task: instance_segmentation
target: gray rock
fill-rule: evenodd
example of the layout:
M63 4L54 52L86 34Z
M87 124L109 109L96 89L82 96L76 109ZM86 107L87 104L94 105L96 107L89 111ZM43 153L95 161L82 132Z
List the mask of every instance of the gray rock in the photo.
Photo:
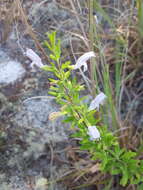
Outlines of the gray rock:
M50 113L55 112L59 110L58 106L55 102L54 98L49 96L46 97L33 99L28 99L24 101L23 105L20 110L16 116L15 121L20 128L29 130L29 132L25 134L24 138L23 136L25 142L28 143L29 147L27 151L24 154L25 157L29 156L32 154L35 158L35 159L39 157L39 156L44 150L45 145L46 143L50 143L54 144L60 142L67 141L69 137L69 133L68 126L61 122L63 118L60 117L53 121L50 121L49 118Z
M5 180L5 175L4 177L1 173L0 178L0 182L1 180L0 186L0 190L17 190L15 189L19 190L17 189L21 190L25 190L29 189L28 184L27 184L22 181L21 180L20 178L16 176L12 176L9 180L9 182L5 182L2 180Z

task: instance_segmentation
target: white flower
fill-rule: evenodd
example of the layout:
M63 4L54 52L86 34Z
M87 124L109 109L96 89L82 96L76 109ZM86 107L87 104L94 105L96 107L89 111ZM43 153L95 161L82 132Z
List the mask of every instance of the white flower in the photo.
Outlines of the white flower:
M93 99L90 105L88 110L90 111L95 109L99 110L99 109L100 104L103 105L105 101L105 99L108 97L103 93L102 92L96 96L94 100Z
M35 65L40 68L43 66L44 66L42 62L40 57L31 49L27 49L25 54L30 60L31 58L32 63L31 64L32 69L34 65Z
M92 140L96 140L100 139L100 133L98 129L97 130L96 126L88 126L88 132L87 132L90 137L90 140L94 141Z
M99 21L96 14L95 13L94 17L96 24L99 24Z
M87 71L87 62L86 64L87 60L88 60L93 57L95 57L95 53L92 51L90 52L88 52L79 57L75 65L74 64L74 69L78 69L82 67L83 65L84 69L84 72Z

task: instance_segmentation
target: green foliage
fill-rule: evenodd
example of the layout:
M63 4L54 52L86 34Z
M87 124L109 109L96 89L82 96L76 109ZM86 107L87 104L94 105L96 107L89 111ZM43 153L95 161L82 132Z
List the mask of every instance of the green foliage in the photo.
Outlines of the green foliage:
M82 151L83 150L88 150L91 155L91 158L100 162L100 171L104 173L109 173L112 175L120 175L120 184L125 187L128 184L137 184L143 181L143 176L142 178L143 170L143 161L138 159L136 153L130 150L125 149L120 147L118 140L118 138L111 133L106 126L101 123L101 118L96 115L97 110L91 111L88 110L88 105L82 102L85 97L81 98L80 93L84 88L84 86L78 84L76 79L71 77L70 73L72 69L71 63L68 61L61 63L60 56L61 58L61 53L60 40L56 40L56 33L54 32L48 35L49 41L45 41L45 45L51 52L50 56L51 60L50 66L45 66L42 68L46 71L51 71L57 79L50 78L51 85L49 94L55 96L58 103L62 105L61 111L65 116L64 122L70 122L72 127L73 127L77 130L73 135L73 137L77 137L80 141ZM100 133L101 138L97 140L90 140L90 137L87 132L87 127L96 125Z
M137 4L138 16L138 27L141 37L143 37L143 1L141 0L137 0Z

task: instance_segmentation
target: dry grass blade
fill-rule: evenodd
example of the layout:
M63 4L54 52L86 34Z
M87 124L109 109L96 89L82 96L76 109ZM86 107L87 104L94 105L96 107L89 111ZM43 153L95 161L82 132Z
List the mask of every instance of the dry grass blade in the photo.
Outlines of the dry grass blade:
M80 20L80 19L77 13L75 12L77 12L77 8L76 10L73 0L69 0L69 2L72 8L76 14L75 14L77 20L79 24L80 28L82 32L82 34L86 41L89 41L86 39L88 39L84 29L84 27L81 21Z
M100 171L100 164L98 163L94 165L89 169L90 172L94 174L95 173L99 171Z

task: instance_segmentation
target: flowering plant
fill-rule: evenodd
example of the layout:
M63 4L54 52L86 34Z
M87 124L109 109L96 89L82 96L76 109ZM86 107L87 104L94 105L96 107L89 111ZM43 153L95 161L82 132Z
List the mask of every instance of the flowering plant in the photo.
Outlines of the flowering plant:
M39 67L46 71L50 71L54 74L55 78L49 78L51 85L50 89L49 94L55 96L56 100L62 107L60 111L51 115L52 120L61 115L65 115L64 122L70 122L72 127L76 130L73 136L80 140L81 149L88 150L90 154L92 159L96 160L99 164L101 172L108 174L109 173L112 175L119 175L120 179L120 183L123 187L128 184L137 184L143 181L143 161L137 158L137 153L126 149L121 147L117 136L113 135L106 126L102 125L101 119L98 114L95 113L99 111L100 105L104 105L105 100L109 98L102 92L97 95L91 102L91 104L86 103L85 104L83 100L87 97L81 97L81 92L85 87L82 85L78 84L76 78L71 78L71 72L75 69L77 69L84 65L84 71L88 70L86 61L96 55L92 52L89 52L80 57L75 65L73 66L70 61L61 62L61 53L60 40L56 40L56 33L54 32L48 35L49 40L44 43L47 48L51 51L50 57L51 61L50 65L41 65L42 62L38 59L40 63ZM35 63L35 59L33 59L34 65ZM28 57L32 58L30 55Z

